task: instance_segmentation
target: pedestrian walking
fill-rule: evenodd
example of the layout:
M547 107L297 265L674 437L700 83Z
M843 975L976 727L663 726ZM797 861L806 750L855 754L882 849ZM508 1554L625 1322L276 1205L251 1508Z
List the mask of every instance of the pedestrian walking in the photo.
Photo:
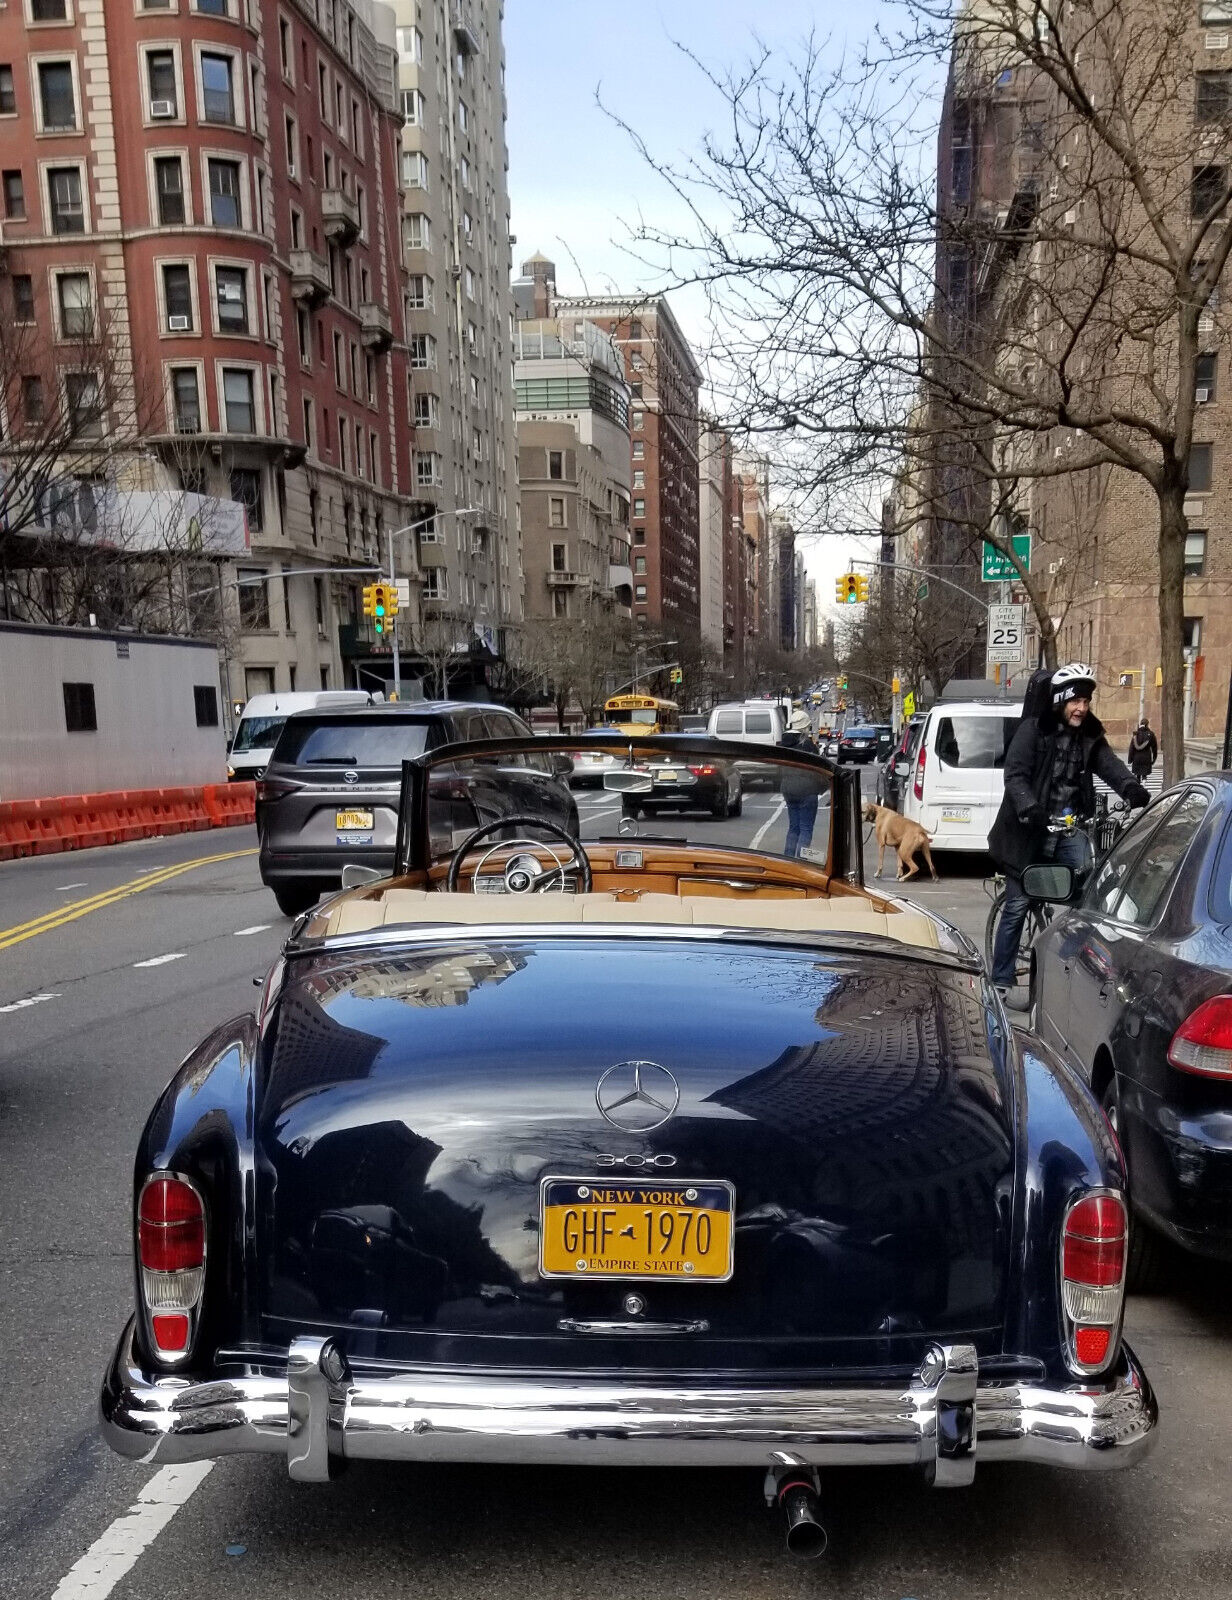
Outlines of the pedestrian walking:
M812 772L784 766L780 788L787 809L788 827L784 853L787 858L798 857L811 846L821 787L820 781ZM786 731L780 743L783 748L815 751L811 721L802 706L796 706L791 712Z
M1051 693L1036 717L1024 716L1005 756L1003 800L989 836L989 850L1006 879L1006 899L994 942L992 979L1011 1005L1023 1006L1026 997L1013 990L1019 942L1030 904L1020 877L1026 866L1050 859L1079 870L1085 863L1088 846L1082 833L1048 834L1049 820L1072 814L1088 817L1094 813L1094 776L1098 776L1132 806L1145 806L1150 798L1146 789L1111 751L1101 722L1090 712L1096 684L1092 668L1076 661L1058 669L1051 678Z
M1155 735L1149 724L1149 720L1144 716L1130 739L1127 760L1135 778L1144 783L1149 776L1158 757L1158 743Z

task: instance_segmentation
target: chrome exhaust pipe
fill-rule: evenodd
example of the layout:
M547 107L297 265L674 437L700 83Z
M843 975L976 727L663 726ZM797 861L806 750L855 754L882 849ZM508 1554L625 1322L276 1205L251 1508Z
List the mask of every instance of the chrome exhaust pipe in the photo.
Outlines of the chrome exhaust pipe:
M765 1485L766 1505L778 1504L787 1520L786 1543L789 1554L799 1559L813 1559L822 1555L828 1547L828 1533L820 1519L819 1480L816 1469L803 1464L782 1464L768 1469Z

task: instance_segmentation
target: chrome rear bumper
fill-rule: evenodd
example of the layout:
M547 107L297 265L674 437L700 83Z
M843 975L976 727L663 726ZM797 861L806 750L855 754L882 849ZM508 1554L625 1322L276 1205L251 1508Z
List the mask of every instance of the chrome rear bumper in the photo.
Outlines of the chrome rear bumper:
M907 1387L725 1387L698 1384L536 1375L524 1377L423 1369L356 1373L330 1340L300 1337L291 1347L284 1367L253 1366L209 1380L149 1375L135 1363L132 1323L128 1324L105 1379L101 1397L102 1431L111 1448L129 1458L172 1463L250 1451L285 1455L292 1478L326 1480L340 1459L651 1466L918 1465L941 1487L970 1483L978 1459L1027 1461L1080 1469L1116 1469L1140 1461L1154 1441L1158 1410L1150 1385L1127 1347L1113 1376L1101 1387L1048 1388L1015 1382L979 1383L975 1350L969 1345L936 1346Z

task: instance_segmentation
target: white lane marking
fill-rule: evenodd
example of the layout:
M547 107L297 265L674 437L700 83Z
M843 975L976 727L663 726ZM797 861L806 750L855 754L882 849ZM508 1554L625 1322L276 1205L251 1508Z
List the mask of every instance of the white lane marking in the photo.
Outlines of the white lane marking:
M148 968L160 966L184 958L186 953L169 953L163 955L134 963L134 968Z
M784 813L786 808L785 801L780 797L777 805L771 816L752 838L749 848L757 849L770 830Z
M66 892L83 887L89 886L83 880L82 882L72 883L56 887L54 892Z
M590 812L586 813L582 820L588 824L597 820L602 817L616 815L620 813L620 807L610 807L603 810Z
M4 1005L0 1005L0 1013L14 1012L37 1004L58 997L58 993L41 993Z
M267 930L273 926L269 924L252 925L240 930L235 930L234 936L241 937L253 935Z
M128 1510L113 1522L61 1580L51 1600L105 1600L208 1475L214 1464L211 1460L163 1467L150 1479Z

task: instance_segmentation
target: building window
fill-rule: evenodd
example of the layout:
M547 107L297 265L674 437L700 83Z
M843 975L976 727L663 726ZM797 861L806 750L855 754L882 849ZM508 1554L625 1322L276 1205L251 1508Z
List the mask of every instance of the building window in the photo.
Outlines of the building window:
M62 686L67 732L98 731L94 686L90 682L64 682Z
M568 591L561 589L556 589L553 594L553 615L559 619L567 619L569 615L569 600Z
M37 69L39 88L42 130L47 132L76 131L78 124L77 120L72 66L69 61L39 62Z
M417 486L428 487L441 483L439 456L436 452L426 451L414 451L415 479Z
M246 269L218 266L215 271L218 329L220 333L245 334L250 332L248 304L248 274Z
M168 332L191 332L194 327L193 300L189 265L181 263L163 265L162 272L164 305Z
M0 64L0 115L15 115L17 110L15 91L15 83L13 71L11 64Z
M214 226L239 228L241 224L240 185L240 167L238 162L210 158L208 165L211 217Z
M90 276L86 273L62 273L57 276L57 291L61 338L90 340L94 334L94 320Z
M550 496L549 501L549 526L555 528L563 528L567 525L566 521L565 502L563 497Z
M223 393L226 430L232 433L255 433L255 403L253 374L250 370L234 368L223 368Z
M401 90L401 103L403 118L406 125L418 126L422 125L425 119L424 114L425 103L422 93L416 89Z
M1217 356L1213 354L1201 354L1197 357L1195 369L1195 396L1198 403L1211 403L1216 397Z
M271 625L270 620L267 574L263 569L238 568L237 572L240 624L244 630L269 630Z
M310 453L315 447L314 406L311 397L303 396L303 424L304 442Z
M195 434L201 431L202 422L197 369L189 367L172 369L172 389L175 429L178 433Z
M644 498L635 498L633 502L633 517L638 518L645 516L645 502Z
M1223 25L1232 24L1232 0L1200 0L1199 11L1200 22L1204 25Z
M413 64L422 63L423 39L420 30L414 27L398 27L396 31L397 48L402 61Z
M644 412L640 410L633 410L631 417L631 426L634 431L641 430L644 426Z
M647 572L646 558L643 554L634 558L634 572L638 575L643 575Z
M150 50L146 56L147 81L150 117L156 119L176 118L179 114L175 59L172 50Z
M85 233L85 224L80 167L50 168L47 175L52 232L59 235Z
M12 280L14 319L17 324L32 323L35 319L32 276L28 274L15 274Z
M42 380L38 375L24 375L21 381L23 419L27 427L39 424L44 420L45 411Z
M206 122L234 125L237 119L233 83L233 62L230 56L203 52L200 57L203 115Z
M433 300L433 281L429 276L420 273L410 275L408 279L407 306L409 310L428 310L432 308Z
M230 9L231 0L194 0L194 10L202 14L227 17L231 14Z
M556 572L563 572L567 570L566 561L566 545L562 543L552 543L551 548L552 570Z
M1191 446L1189 461L1189 474L1188 487L1191 492L1208 492L1212 485L1213 446L1209 443L1196 443Z
M469 131L469 109L467 104L464 99L459 99L458 104L458 122L460 130L465 133Z
M193 690L196 721L197 727L217 727L219 723L218 700L216 687L209 685L195 685Z
M1190 528L1186 535L1184 551L1184 576L1189 577L1198 577L1204 574L1207 537L1207 530Z
M558 480L563 478L563 451L548 451L548 474L549 478Z
M423 596L424 600L438 601L448 598L448 569L432 567L425 570L424 579Z
M641 601L645 601L647 597L647 590L645 585L635 585L635 599Z
M405 189L415 189L426 190L428 186L428 163L422 153L403 151L401 166L402 184Z
M413 399L413 423L416 428L436 428L439 424L438 398L434 395L428 394L414 394Z
M640 319L636 318L630 318L628 337L632 340L640 340L643 336L643 328Z
M1225 198L1227 186L1227 168L1219 164L1207 164L1193 168L1191 191L1191 216L1196 219L1207 217L1218 207Z
M20 220L26 217L23 174L20 169L7 169L3 173L4 214L7 219Z
M1197 652L1201 649L1202 618L1198 617L1183 617L1182 636L1183 650Z
M255 469L232 469L230 476L230 498L244 507L249 533L258 533L264 530L262 484L261 473Z
M430 229L427 215L420 213L413 213L404 218L404 241L406 249L430 249Z
M155 158L154 166L158 221L162 225L182 225L186 219L182 161L179 156Z
M644 459L644 442L639 439L632 441L632 459L636 460L640 460Z
M635 469L633 473L633 479L632 488L641 489L645 487L645 475L643 469Z
M1196 93L1195 120L1200 123L1224 121L1232 110L1232 72L1225 71L1201 71L1196 74Z
M98 439L102 437L103 429L102 405L97 377L91 373L68 373L65 378L65 394L72 439Z
M409 362L412 369L427 370L435 368L436 362L436 343L434 338L427 334L412 334L409 343Z

